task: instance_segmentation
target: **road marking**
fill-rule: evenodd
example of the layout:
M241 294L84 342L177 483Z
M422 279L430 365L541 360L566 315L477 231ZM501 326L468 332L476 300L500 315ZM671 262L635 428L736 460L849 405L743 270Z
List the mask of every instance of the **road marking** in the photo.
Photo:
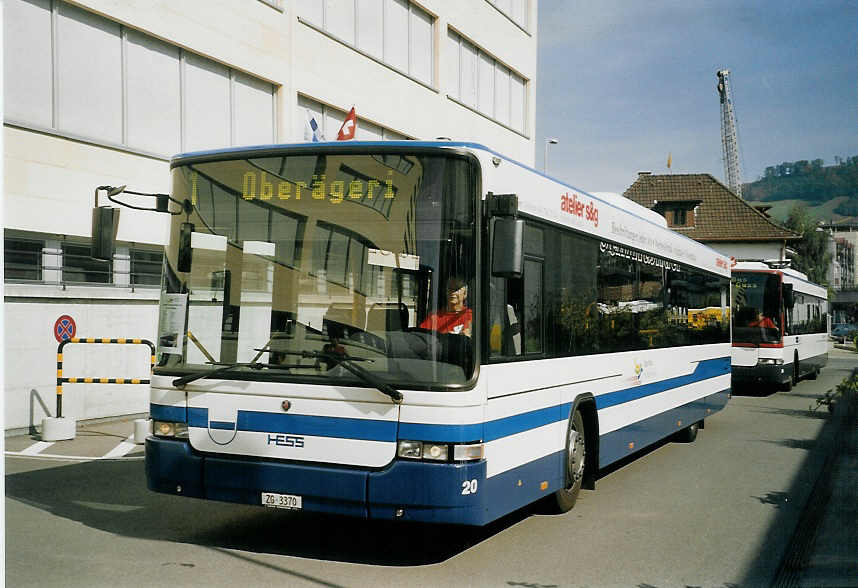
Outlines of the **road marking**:
M42 453L33 455L29 455L19 452L5 451L4 454L7 457L11 457L35 459L40 459L64 461L88 461L109 460L114 461L143 460L145 456L125 456L112 458L92 456L63 455L53 454L46 454Z
M133 435L123 441L109 452L103 456L104 459L108 459L121 457L127 454L136 448L138 446L133 441Z
M53 445L54 442L39 441L28 447L20 452L18 452L22 455L30 455L30 456L39 454L45 449Z

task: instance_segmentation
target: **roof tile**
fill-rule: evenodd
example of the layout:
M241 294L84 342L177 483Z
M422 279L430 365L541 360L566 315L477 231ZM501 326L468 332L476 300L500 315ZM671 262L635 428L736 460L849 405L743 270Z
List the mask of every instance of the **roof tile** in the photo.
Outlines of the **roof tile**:
M695 223L693 227L674 229L700 242L712 241L790 241L800 239L799 235L782 226L736 195L725 186L709 174L679 174L657 175L644 173L624 192L624 196L651 209L658 203L668 202L701 201L695 212Z

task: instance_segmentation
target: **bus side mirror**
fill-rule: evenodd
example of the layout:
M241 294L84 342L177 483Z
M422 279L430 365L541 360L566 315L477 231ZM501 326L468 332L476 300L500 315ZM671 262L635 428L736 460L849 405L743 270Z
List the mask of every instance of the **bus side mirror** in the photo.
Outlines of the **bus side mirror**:
M783 297L785 308L790 309L794 307L795 299L794 301L793 284L783 284Z
M183 222L180 227L179 244L178 248L177 269L178 272L186 273L191 271L192 261L192 234L194 230L194 223Z
M92 222L91 233L92 237L91 248L91 257L96 259L109 261L113 259L115 237L118 227L120 209L108 207L94 207L92 211Z
M521 278L523 273L523 249L524 221L513 217L497 217L493 220L492 255L492 275L496 277L515 279Z

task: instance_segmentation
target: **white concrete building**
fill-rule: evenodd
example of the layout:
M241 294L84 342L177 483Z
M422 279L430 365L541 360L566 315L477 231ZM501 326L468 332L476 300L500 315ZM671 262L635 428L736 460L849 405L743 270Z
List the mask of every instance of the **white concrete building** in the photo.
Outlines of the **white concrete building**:
M166 240L167 220L154 213L122 209L117 252L111 264L89 258L92 198L97 185L124 185L141 192L169 191L168 160L174 153L227 146L302 141L310 112L328 140L334 139L347 111L354 105L358 118L357 139L433 139L439 137L478 141L531 166L534 161L537 0L232 0L76 0L4 0L4 63L5 427L7 431L31 428L55 410L57 330L83 337L137 337L155 339L161 248ZM63 357L64 377L146 377L149 366L147 347L68 344ZM147 412L149 392L140 386L65 384L63 415L83 419ZM131 203L152 205L142 197Z

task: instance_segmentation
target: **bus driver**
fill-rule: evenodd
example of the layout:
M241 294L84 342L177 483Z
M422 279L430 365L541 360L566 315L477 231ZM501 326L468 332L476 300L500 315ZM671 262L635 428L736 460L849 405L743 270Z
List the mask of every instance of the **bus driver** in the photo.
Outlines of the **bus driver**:
M419 326L425 329L430 329L442 333L462 334L471 337L472 312L470 308L466 306L468 287L464 280L454 277L447 280L447 303L445 308L429 315Z

